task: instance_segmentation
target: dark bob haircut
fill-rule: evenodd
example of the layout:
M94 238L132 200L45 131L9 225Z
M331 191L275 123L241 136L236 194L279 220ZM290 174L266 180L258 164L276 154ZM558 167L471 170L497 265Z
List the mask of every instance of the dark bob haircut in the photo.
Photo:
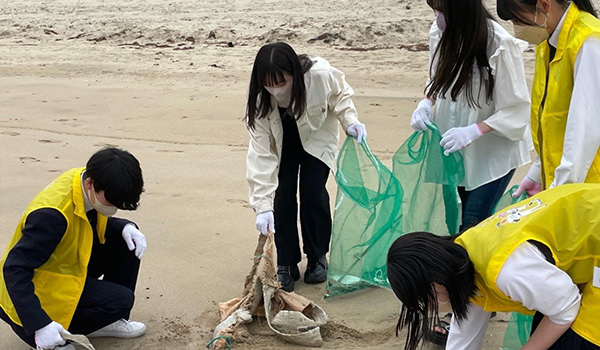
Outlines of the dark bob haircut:
M137 159L127 151L112 147L110 148L105 148L95 153L89 160L86 165L84 178L90 178L96 192L104 191L104 198L111 204L122 210L134 210L138 207L141 194L144 190L144 185L141 168Z
M406 350L415 350L425 335L438 321L438 309L436 293L432 283L440 284L447 289L454 316L460 322L466 318L470 298L476 294L475 277L475 270L466 250L453 241L456 236L448 237L442 237L426 232L412 232L398 238L389 249L387 260L387 274L392 289L397 297L402 303L402 310L396 328L397 337L401 329L407 328Z
M288 113L298 118L303 114L306 108L306 89L304 81L304 74L309 70L312 65L312 61L305 55L298 56L291 46L282 42L278 42L265 45L259 51L255 59L251 75L246 112L246 122L249 128L254 130L256 120L264 118L271 112L271 95L264 87L285 83L284 73L293 76L292 93Z

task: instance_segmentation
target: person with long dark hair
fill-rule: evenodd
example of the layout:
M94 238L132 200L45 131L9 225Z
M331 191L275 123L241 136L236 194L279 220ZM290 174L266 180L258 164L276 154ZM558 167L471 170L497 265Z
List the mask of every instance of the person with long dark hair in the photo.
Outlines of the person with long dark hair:
M435 11L436 19L430 28L430 57L429 78L424 98L413 113L410 124L416 130L425 131L432 119L443 133L441 142L446 154L459 152L463 155L465 176L463 182L459 184L458 191L462 204L461 231L474 225L491 215L493 208L504 192L513 176L516 168L530 162L529 93L526 82L522 53L527 46L526 42L514 38L494 20L480 0L427 0L428 5ZM447 314L428 335L428 339L438 344L445 344L451 314Z
M430 28L430 58L429 79L425 91L426 96L418 105L412 116L410 124L415 130L424 131L428 129L427 125L432 119L443 134L441 142L446 154L460 152L464 159L465 178L458 188L462 204L462 230L476 224L490 215L495 204L503 193L511 179L516 168L524 165L530 161L529 150L530 139L529 124L529 93L526 82L522 53L527 46L525 42L514 38L493 19L480 0L427 0L428 5L435 11L436 19Z
M321 283L326 280L328 263L326 257L329 247L332 225L328 192L325 187L330 171L334 168L338 147L340 126L360 143L367 138L365 126L359 122L357 111L352 100L353 91L346 81L343 73L330 65L325 59L318 57L311 59L305 55L299 55L286 43L279 42L262 46L255 59L250 81L245 121L250 134L247 162L250 204L256 214L256 228L263 234L274 233L277 251L278 277L284 291L294 290L294 283L300 276L298 265L302 258L299 242L297 222L298 205L297 192L300 197L300 219L304 252L307 256L307 266L304 276L304 283Z
M440 236L425 232L413 232L400 237L392 244L387 256L387 273L392 290L403 304L396 328L397 334L407 328L406 350L415 350L428 331L440 305L449 302L453 312L446 350L480 349L492 311L534 314L531 336L522 349L585 350L600 349L600 280L596 277L600 272L600 184L568 184L542 192L510 207L457 236Z
M600 21L591 0L497 0L497 9L500 17L513 22L516 35L536 45L536 56L535 71L532 89L531 126L534 144L538 156L514 195L518 196L525 191L529 194L534 194L544 189L568 183L600 183Z

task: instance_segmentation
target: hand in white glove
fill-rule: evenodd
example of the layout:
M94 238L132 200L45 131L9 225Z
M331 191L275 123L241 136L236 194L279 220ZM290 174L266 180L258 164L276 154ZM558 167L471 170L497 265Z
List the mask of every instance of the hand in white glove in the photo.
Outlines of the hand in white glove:
M540 183L538 183L530 178L529 176L525 176L525 177L521 182L518 188L513 194L513 198L516 198L526 191L529 196L532 196L538 193L542 190L542 187Z
M452 128L442 135L442 140L441 138L440 145L445 149L444 153L447 157L451 153L455 152L461 149L466 147L479 138L484 135L479 126L475 123L465 127L460 127Z
M147 247L146 238L132 223L125 225L122 232L122 236L125 241L127 245L129 250L132 251L135 249L135 255L140 261Z
M53 349L58 346L63 345L67 342L62 338L61 334L71 334L64 329L62 325L53 321L47 325L46 326L35 331L35 342L38 348L43 349Z
M256 226L257 230L261 232L261 234L266 235L270 232L271 232L275 233L274 222L274 216L273 211L267 211L256 215Z
M411 118L410 125L415 130L420 132L428 130L427 124L431 124L432 106L434 105L430 99L426 98L419 102L417 107L414 111Z
M359 122L360 123L354 123L350 125L347 129L347 133L352 136L356 138L356 139L359 144L363 142L362 141L366 139L367 135L366 129L365 125Z

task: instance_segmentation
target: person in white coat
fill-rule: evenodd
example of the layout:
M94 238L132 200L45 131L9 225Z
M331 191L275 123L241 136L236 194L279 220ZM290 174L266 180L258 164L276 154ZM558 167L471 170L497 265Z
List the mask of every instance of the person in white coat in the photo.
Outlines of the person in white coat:
M345 131L361 143L366 137L365 125L359 122L357 111L352 100L353 90L347 83L342 72L331 66L325 59L318 57L311 59L305 55L300 56L286 43L279 42L263 46L259 51L254 62L250 83L245 121L250 134L247 158L247 178L249 186L249 202L256 214L256 228L263 234L274 233L277 251L278 277L284 290L291 292L300 276L298 265L302 258L299 242L297 220L298 207L297 194L300 198L300 218L304 252L307 256L308 263L304 276L304 283L323 283L327 276L327 264L326 255L329 250L332 225L328 192L325 187L330 171L334 169L338 149L340 124Z
M441 142L446 154L459 151L464 159L465 177L459 188L462 205L462 230L476 224L489 216L494 205L503 193L511 179L515 169L530 161L531 138L529 124L530 99L525 77L522 54L528 43L514 38L493 19L480 0L455 1L437 0L428 0L428 4L435 10L436 18L430 29L430 76L425 90L426 98L420 101L412 116L410 124L415 130L424 131L432 119L443 134Z
M447 155L458 151L463 155L465 176L458 189L462 204L461 231L477 224L492 214L493 208L506 189L516 169L530 161L529 152L532 148L529 123L530 99L525 77L522 53L527 47L527 43L512 36L495 21L480 0L451 1L447 0L427 0L428 5L435 11L436 19L430 28L430 76L425 89L425 97L418 105L411 118L410 125L418 131L425 131L433 119L443 134L440 143ZM431 339L442 344L446 341L446 331L431 333Z

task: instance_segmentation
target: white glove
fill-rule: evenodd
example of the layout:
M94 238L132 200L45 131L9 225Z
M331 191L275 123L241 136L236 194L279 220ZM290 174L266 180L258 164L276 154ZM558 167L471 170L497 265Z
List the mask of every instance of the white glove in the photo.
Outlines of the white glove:
M267 211L256 215L256 229L262 233L260 234L267 235L268 235L269 231L275 233L274 222L274 216L273 211Z
M129 250L132 251L135 249L135 255L140 261L147 247L146 238L132 223L125 225L122 232L122 236L125 241L127 245Z
M452 128L442 135L442 140L441 138L440 145L445 149L444 153L447 157L451 153L455 152L470 145L473 142L482 136L483 134L478 125L475 123L465 127L460 127Z
M428 130L427 124L431 124L432 106L434 105L430 99L426 98L419 102L417 107L414 111L411 118L410 125L415 130L420 132Z
M516 198L523 193L525 190L529 196L532 196L538 193L542 190L542 188L541 184L535 181L528 176L525 176L523 180L521 182L518 188L513 194L513 198Z
M366 139L367 135L366 129L365 125L359 122L358 123L354 123L349 126L346 131L350 135L356 138L356 139L359 144L363 142L362 141Z
M61 334L71 334L64 329L62 325L53 321L42 328L38 329L35 333L34 339L36 344L39 349L53 349L58 346L66 344L66 341L62 338Z

